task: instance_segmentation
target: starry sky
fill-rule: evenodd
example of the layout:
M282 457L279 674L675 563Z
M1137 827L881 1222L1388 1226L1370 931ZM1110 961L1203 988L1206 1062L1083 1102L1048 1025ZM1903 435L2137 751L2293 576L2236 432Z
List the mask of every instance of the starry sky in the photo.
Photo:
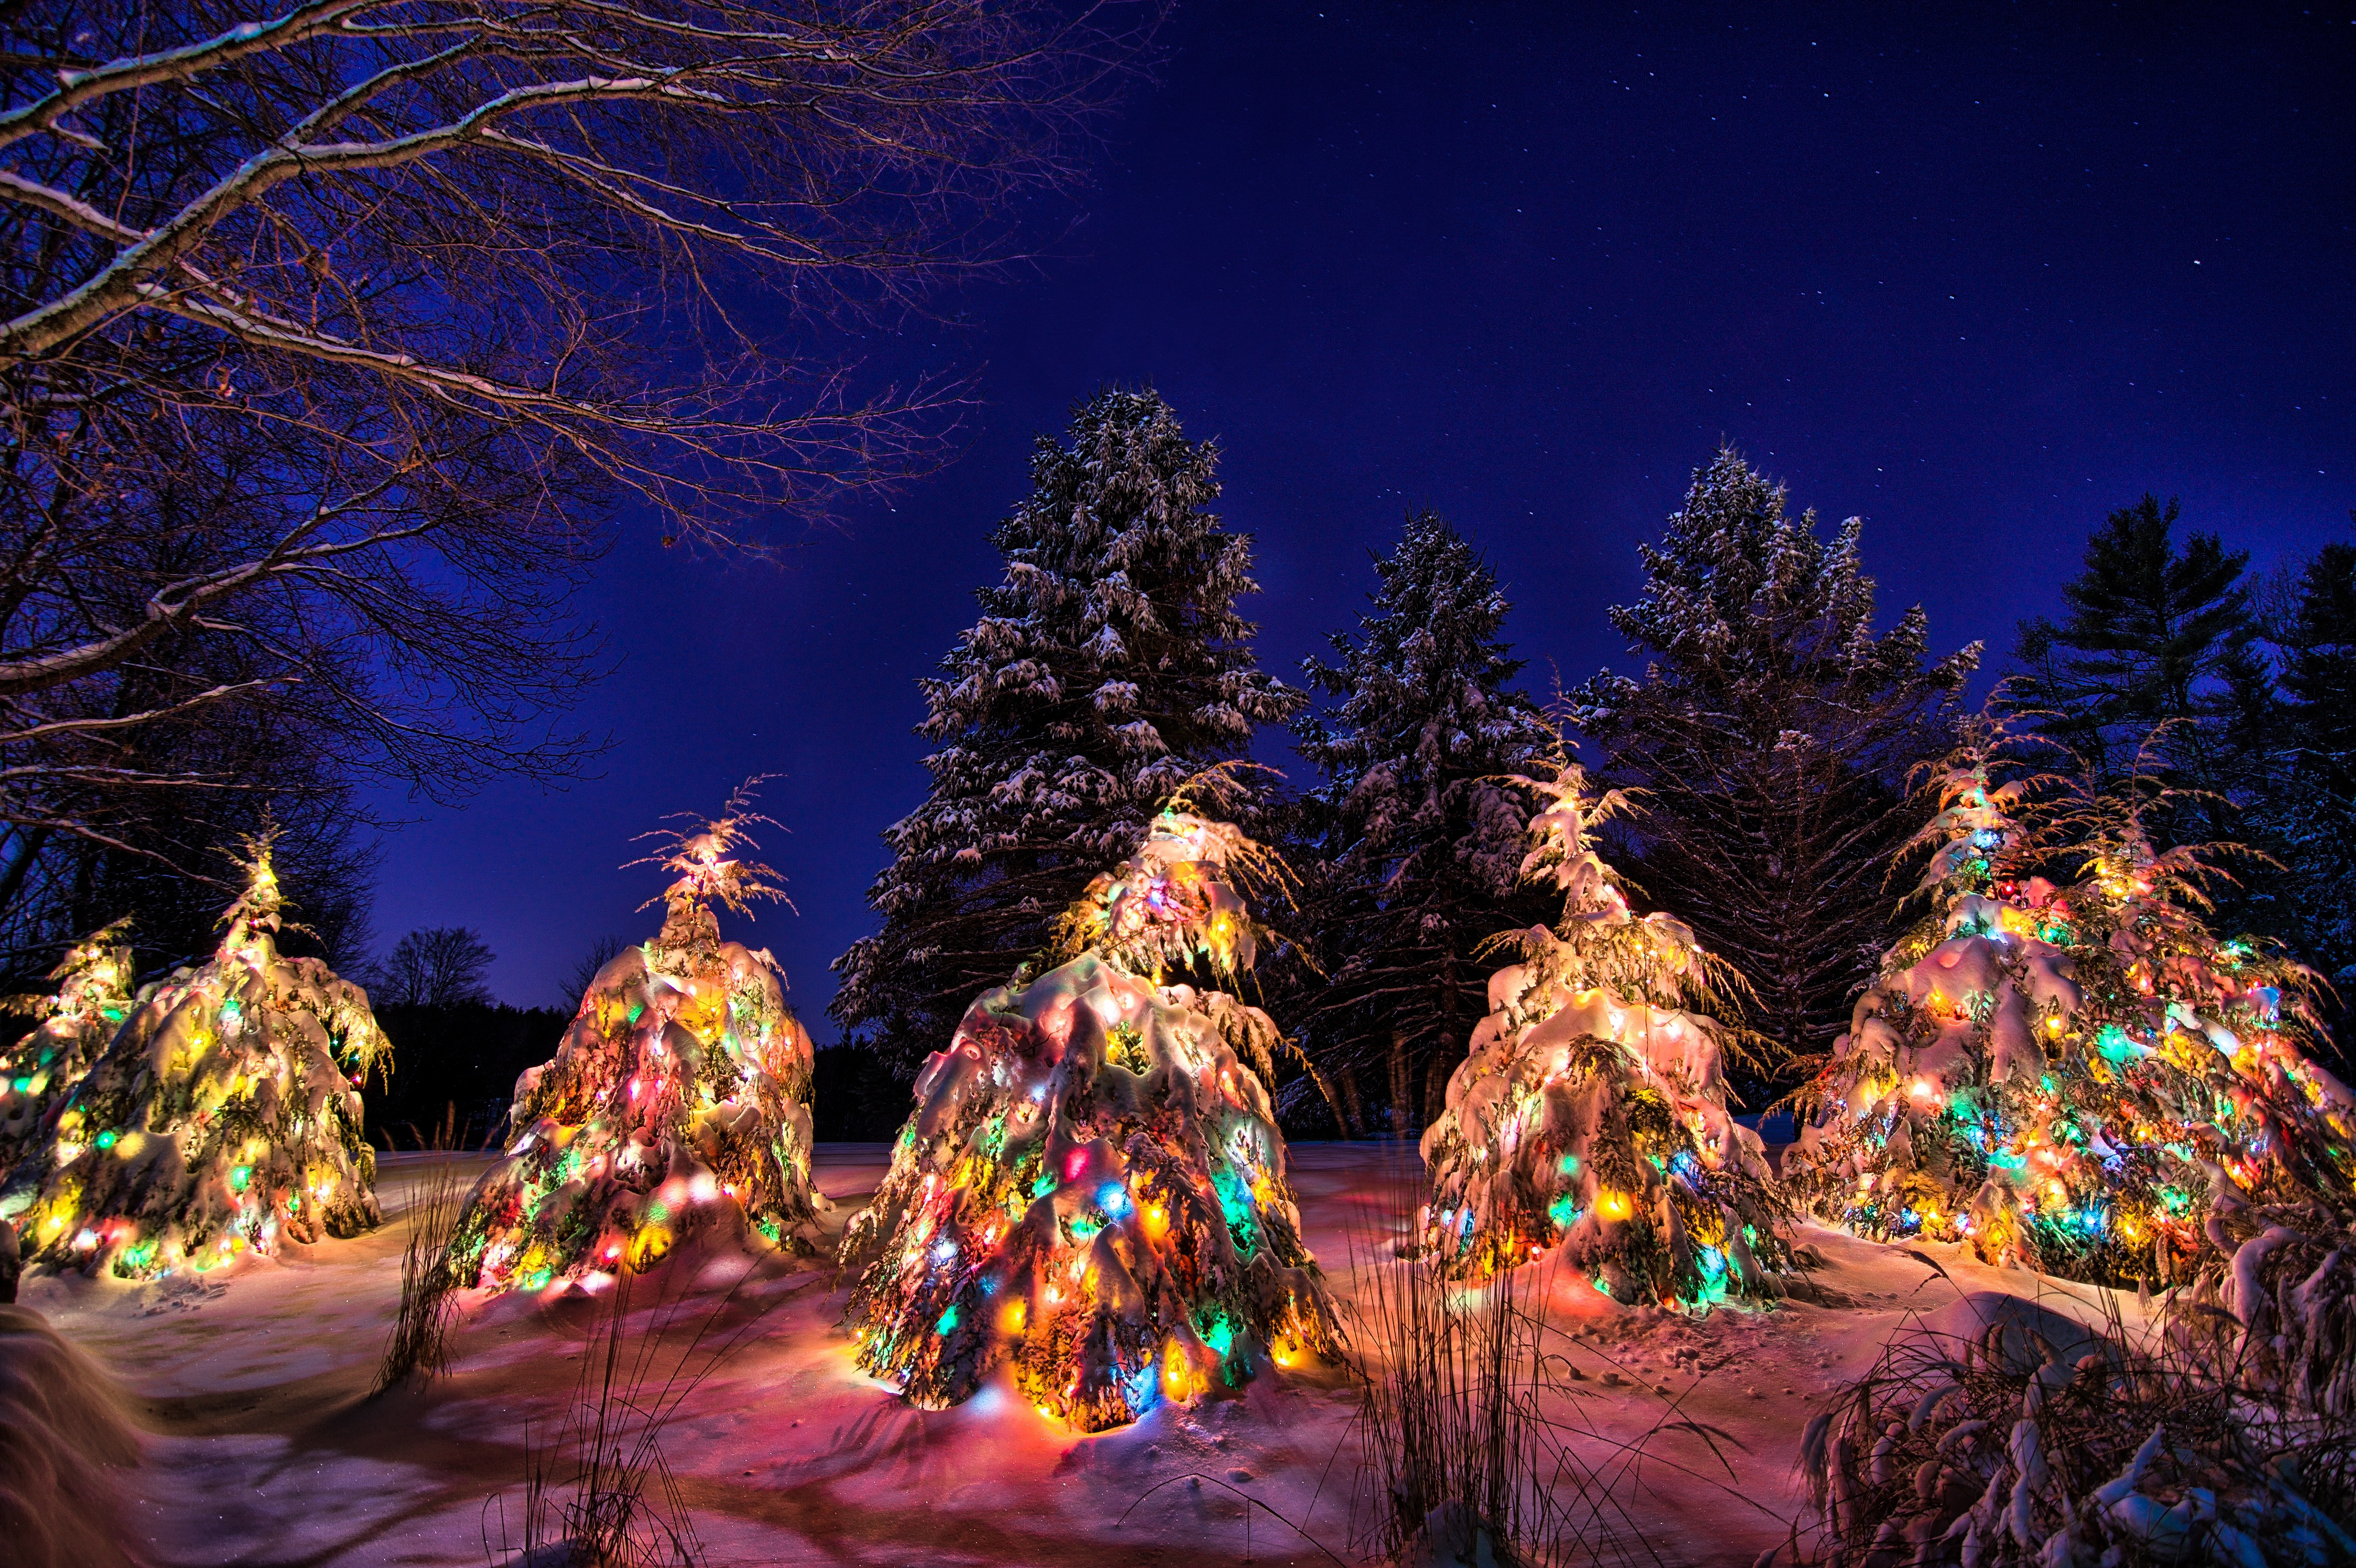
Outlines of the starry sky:
M802 1018L828 1042L829 961L870 924L862 894L885 856L877 834L923 795L916 687L976 613L970 592L999 571L987 534L1023 492L1030 441L1103 382L1152 382L1224 454L1224 520L1256 539L1262 660L1285 677L1359 613L1405 507L1433 506L1485 549L1516 606L1507 625L1537 694L1626 658L1603 614L1638 589L1637 542L1655 538L1696 465L1730 441L1828 522L1859 514L1885 620L1922 602L1941 649L1981 638L2000 656L2021 617L2049 611L2103 514L2152 490L2268 569L2347 533L2356 481L2356 5L1763 4L1631 8L1440 0L1419 5L1180 0L1156 74L1104 126L1089 184L1040 219L1047 253L1034 269L967 291L890 341L813 347L978 372L980 397L954 465L789 552L781 566L689 558L630 527L579 601L614 657L571 717L612 743L585 776L557 786L509 779L447 810L389 797L377 931L463 923L486 933L505 1000L571 1008L562 979L597 937L651 935L654 872L618 869L665 812L716 809L737 779L769 772L767 853L796 900L731 933L776 951Z

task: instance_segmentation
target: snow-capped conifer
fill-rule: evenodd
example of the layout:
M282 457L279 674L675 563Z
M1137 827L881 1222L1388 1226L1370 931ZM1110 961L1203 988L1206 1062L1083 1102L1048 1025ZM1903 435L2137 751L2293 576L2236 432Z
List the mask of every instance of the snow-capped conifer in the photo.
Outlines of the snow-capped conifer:
M1660 545L1640 549L1647 577L1640 602L1611 610L1613 625L1648 665L1642 681L1601 672L1572 695L1575 724L1607 748L1609 777L1649 792L1635 874L1654 898L1686 913L1709 949L1741 971L1757 993L1750 1019L1788 1052L1812 1051L1837 1030L1855 985L1885 939L1893 902L1881 885L1885 858L1915 827L1902 790L1907 770L1938 747L1934 720L1977 663L1977 644L1928 663L1927 620L1918 605L1881 634L1874 632L1875 584L1862 569L1860 520L1850 517L1828 544L1818 538L1815 513L1788 516L1785 492L1727 447L1697 473Z
M1323 775L1304 805L1308 838L1324 870L1312 874L1301 933L1323 953L1330 981L1303 999L1312 1048L1329 1083L1349 1082L1349 1103L1387 1103L1398 1131L1421 1125L1439 1111L1442 1088L1483 1009L1483 968L1474 955L1515 899L1528 812L1526 797L1502 779L1528 769L1555 745L1556 736L1530 699L1506 687L1522 667L1498 635L1509 607L1494 574L1467 541L1433 512L1409 515L1398 547L1375 564L1381 583L1356 632L1332 635L1337 662L1303 661L1312 685L1338 699L1327 711L1298 720L1299 751Z
M657 864L674 877L661 895L665 922L651 943L626 949L598 969L554 1058L518 1079L508 1157L483 1177L459 1216L448 1252L450 1277L466 1287L533 1288L591 1273L648 1269L690 1235L810 1251L826 1200L810 1183L812 1042L787 1005L771 955L721 939L713 905L748 915L753 901L785 897L772 869L748 858L753 826L770 820L750 810L755 779L737 789L720 816L669 835L663 850L633 864Z
M1559 763L1552 777L1515 781L1541 796L1521 874L1553 886L1564 898L1559 921L1500 938L1521 956L1489 979L1492 1010L1473 1032L1471 1053L1448 1082L1445 1113L1423 1134L1421 1150L1433 1179L1420 1237L1449 1274L1478 1278L1556 1253L1622 1303L1706 1299L1730 1291L1772 1292L1768 1269L1786 1255L1760 1136L1733 1121L1726 1104L1725 1060L1737 1042L1709 1011L1725 1011L1730 972L1697 944L1685 923L1665 912L1634 916L1615 872L1596 852L1593 827L1629 807L1619 791L1592 795L1577 763Z
M373 1153L362 1133L360 1081L389 1051L362 990L316 959L285 957L277 951L283 902L267 840L249 842L246 887L223 916L224 936L211 958L148 990L54 1118L48 1140L27 1157L42 1161L47 1177L17 1223L30 1258L60 1266L134 1278L210 1269L250 1248L273 1253L285 1244L355 1235L379 1223Z
M2214 938L2203 920L2211 869L2201 846L2156 847L2147 835L2147 774L2041 805L2008 767L2004 729L1978 720L1933 783L1939 811L1908 848L1933 852L1920 886L1933 909L1890 952L1822 1072L1802 1097L1814 1115L1784 1162L1784 1176L1819 1212L1875 1234L1969 1240L1983 1256L2103 1284L2222 1282L2244 1254L2243 1237L2272 1221L2332 1233L2356 1212L2356 1099L2301 1049L2314 1036L2308 973L2256 944ZM2076 868L2080 880L2062 888L2029 872L2044 860Z
M851 1298L862 1366L931 1409L966 1400L1001 1362L1038 1409L1089 1431L1126 1423L1162 1400L1189 1401L1216 1383L1239 1383L1265 1356L1282 1365L1333 1348L1333 1318L1322 1277L1302 1240L1283 1146L1262 1081L1281 1038L1267 1015L1224 992L1164 981L1196 966L1228 982L1252 963L1262 934L1245 901L1267 858L1235 827L1173 808L1154 817L1130 858L1095 880L1058 925L1060 963L1034 979L985 991L916 1081L916 1105L873 1203L844 1234L846 1262L874 1253Z
M71 947L49 977L57 984L54 993L16 1004L38 1016L40 1022L24 1040L0 1056L0 1219L11 1217L37 1189L48 1173L37 1161L18 1170L24 1156L48 1137L50 1114L65 1104L131 1009L132 955L126 938L132 921L126 916Z
M993 536L1006 563L1003 581L980 592L983 613L923 688L929 710L918 731L934 742L927 799L884 834L894 857L867 895L884 923L836 961L842 981L831 1011L898 1069L911 1069L953 1026L967 999L1047 944L1050 924L1098 870L1138 844L1159 803L1203 768L1246 753L1256 724L1285 720L1301 699L1258 669L1237 601L1253 591L1248 540L1218 526L1215 444L1187 441L1171 407L1153 391L1111 389L1076 409L1064 445L1042 435L1033 453L1031 494Z

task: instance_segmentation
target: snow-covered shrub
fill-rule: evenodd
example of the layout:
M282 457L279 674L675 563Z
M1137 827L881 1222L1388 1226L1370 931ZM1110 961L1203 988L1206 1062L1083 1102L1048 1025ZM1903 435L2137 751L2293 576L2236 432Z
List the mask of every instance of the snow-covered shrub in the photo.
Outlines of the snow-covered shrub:
M2036 1564L2040 1568L2105 1568L2159 1563L2216 1563L2245 1568L2356 1562L2356 1547L2344 1524L2356 1509L2356 1424L2296 1398L2255 1365L2258 1345L2227 1313L2184 1295L2162 1307L2153 1326L2131 1334L2115 1315L2092 1326L2016 1297L1980 1292L1918 1323L1891 1342L1878 1365L1806 1427L1800 1464L1818 1519L1815 1561L1845 1568L1900 1568L1900 1564Z
M1432 1176L1430 1200L1419 1215L1421 1242L1453 1276L1483 1277L1554 1252L1621 1301L1704 1300L1731 1291L1772 1291L1767 1270L1783 1258L1776 1200L1760 1139L1728 1113L1724 1064L1733 1035L1703 1009L1723 1008L1727 972L1672 915L1633 915L1615 872L1595 851L1591 827L1627 805L1616 792L1590 796L1579 766L1564 763L1552 779L1516 781L1543 795L1546 808L1532 818L1523 877L1547 880L1565 895L1559 923L1498 939L1520 957L1490 979L1491 1009L1447 1086L1446 1112L1425 1131L1420 1149Z
M659 897L667 916L655 940L623 951L599 969L552 1060L522 1073L516 1085L508 1157L482 1178L455 1224L447 1266L462 1288L535 1288L589 1274L647 1269L694 1232L806 1252L817 1246L823 1198L810 1183L812 1042L786 1003L771 955L720 939L713 902L743 914L754 898L782 898L768 867L743 859L751 825L766 820L750 811L751 782L736 793L720 816L669 837L668 849L637 863L659 863L675 878Z
M27 1158L45 1161L48 1176L17 1222L31 1259L64 1267L141 1278L215 1267L250 1248L271 1253L285 1243L353 1236L379 1223L373 1153L362 1134L359 1081L388 1051L364 991L316 959L283 956L276 949L283 904L266 843L251 846L247 887L224 915L226 932L213 957L149 990L59 1111L46 1143Z
M0 1055L0 1218L14 1214L35 1193L48 1172L37 1164L17 1169L26 1154L47 1139L50 1114L65 1104L134 1006L129 987L134 973L126 935L130 923L126 917L72 946L50 976L58 987L48 996L26 999L19 1005L41 1020L25 1039Z
M1267 1015L1225 993L1162 981L1165 972L1198 964L1224 978L1249 967L1259 933L1243 896L1260 851L1232 827L1172 810L1156 818L1135 857L1097 880L1059 925L1066 959L1041 976L985 992L916 1081L916 1110L899 1136L885 1182L844 1235L846 1262L873 1253L849 1305L863 1369L897 1382L913 1403L936 1409L965 1400L1004 1361L1034 1405L1087 1431L1124 1424L1162 1400L1187 1402L1216 1383L1239 1383L1264 1357L1281 1364L1333 1348L1333 1316L1322 1277L1303 1242L1263 1075L1280 1040Z
M1982 720L1933 781L1939 809L1911 848L1933 853L1920 889L1933 909L1890 952L1823 1070L1798 1097L1807 1116L1783 1174L1815 1211L1867 1234L1969 1241L1984 1258L2112 1285L2222 1277L2229 1250L2218 1223L2242 1206L2319 1205L2331 1213L2355 1213L2356 1098L2303 1050L2313 1031L2308 974L2249 941L2219 941L2205 928L2201 884L2212 872L2198 847L2155 848L2142 826L2148 792L2070 797L2042 808L2008 768L2005 732ZM2057 854L2081 879L2060 888L2029 871Z

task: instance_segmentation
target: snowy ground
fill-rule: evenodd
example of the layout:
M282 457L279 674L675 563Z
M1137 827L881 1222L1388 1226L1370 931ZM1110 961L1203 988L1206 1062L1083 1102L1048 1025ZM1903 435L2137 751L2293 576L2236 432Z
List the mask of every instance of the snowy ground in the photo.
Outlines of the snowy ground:
M1263 1375L1243 1393L1185 1411L1163 1407L1125 1431L1080 1438L999 1387L950 1413L916 1412L854 1369L831 1271L774 1271L744 1282L720 1308L706 1270L706 1295L637 1299L643 1316L672 1326L652 1357L656 1382L673 1371L695 1330L729 1350L686 1396L661 1439L712 1564L1239 1564L1352 1562L1353 1396L1338 1374ZM145 1466L125 1477L133 1533L156 1564L482 1564L508 1560L500 1540L519 1541L527 1424L552 1426L575 1391L594 1305L513 1296L471 1307L456 1339L456 1370L426 1392L365 1400L397 1296L406 1210L423 1179L415 1156L383 1165L384 1228L190 1292L53 1278L28 1282L22 1300L97 1356L138 1398L149 1432ZM1946 1280L1901 1250L1810 1229L1826 1302L1790 1302L1769 1313L1721 1308L1698 1320L1625 1312L1582 1286L1558 1280L1558 1314L1577 1339L1569 1418L1593 1433L1580 1447L1651 1550L1628 1542L1629 1561L1742 1564L1782 1539L1797 1504L1788 1479L1801 1429L1832 1386L1864 1369L1911 1314L1960 1328L1976 1313L1966 1291L2096 1299L2096 1291L1987 1269L1935 1247ZM1296 1146L1292 1164L1311 1243L1345 1298L1410 1191L1368 1146ZM883 1146L820 1146L818 1176L845 1220L882 1177ZM1717 1429L1725 1458L1674 1420ZM1600 1561L1623 1560L1597 1533Z

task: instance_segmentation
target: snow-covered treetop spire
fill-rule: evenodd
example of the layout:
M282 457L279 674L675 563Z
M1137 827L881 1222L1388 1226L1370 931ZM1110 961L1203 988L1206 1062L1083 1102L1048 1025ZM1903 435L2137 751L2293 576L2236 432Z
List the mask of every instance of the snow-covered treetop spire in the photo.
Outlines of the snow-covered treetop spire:
M280 933L284 901L273 863L273 852L276 833L274 827L243 840L245 886L221 916L220 923L228 929L222 947L228 952L246 947L261 934Z
M1131 975L1154 977L1199 961L1226 981L1252 966L1264 929L1252 916L1247 895L1255 886L1283 881L1288 873L1280 857L1231 824L1196 815L1189 807L1196 786L1212 781L1205 774L1178 793L1150 823L1140 848L1112 871L1098 876L1058 923L1058 961L1091 949ZM1223 782L1233 769L1212 770Z
M1663 1007L1721 1008L1740 976L1702 949L1686 923L1661 911L1640 918L1632 913L1620 875L1597 851L1594 829L1603 822L1641 809L1623 790L1591 791L1584 767L1565 756L1558 756L1548 775L1511 779L1548 803L1532 817L1522 875L1526 880L1549 881L1565 895L1564 912L1553 933L1541 927L1505 935L1498 943L1518 948L1537 976L1580 992L1599 986L1633 1001Z
M88 1015L103 1004L118 1002L128 995L134 976L129 937L134 917L125 915L70 947L48 976L56 985L52 995L36 999L29 1009L42 1019Z
M1945 758L1917 771L1931 775L1921 787L1935 794L1937 809L1900 850L1901 861L1927 848L1931 856L1914 892L1936 898L1943 908L1953 908L1961 898L1986 892L2041 849L2043 835L2027 820L2032 798L2053 776L2025 774L2018 759L2018 751L2030 741L1990 710L1959 720L1957 744Z
M775 825L774 820L751 809L758 786L775 775L750 776L733 792L721 814L711 818L683 812L668 820L683 820L691 826L677 829L659 829L639 837L659 840L664 847L627 866L656 864L673 874L673 881L640 909L662 903L668 912L659 945L686 945L701 939L717 943L717 928L712 904L748 917L755 900L787 901L775 868L745 858L743 852L759 848L748 830L755 824Z

